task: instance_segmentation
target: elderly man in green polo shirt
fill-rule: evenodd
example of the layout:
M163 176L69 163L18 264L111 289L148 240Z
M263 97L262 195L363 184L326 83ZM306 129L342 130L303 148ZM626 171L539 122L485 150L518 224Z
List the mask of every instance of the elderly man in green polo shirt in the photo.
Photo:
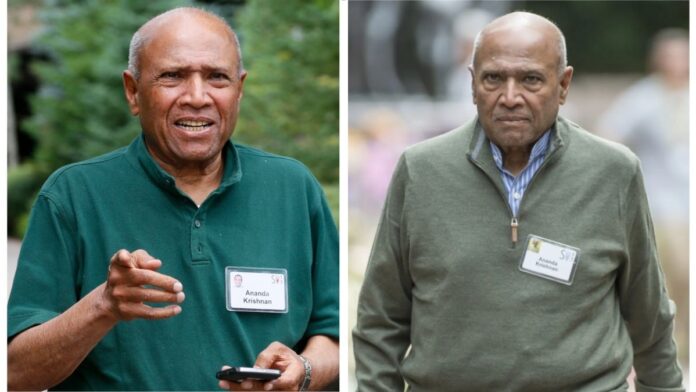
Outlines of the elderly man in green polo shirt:
M336 229L319 183L298 161L231 143L246 75L236 35L222 18L194 8L178 8L153 18L138 30L131 41L128 70L122 74L130 112L139 117L143 132L131 145L106 155L59 169L46 181L36 201L21 253L8 309L8 388L13 389L181 390L240 389L291 390L323 389L338 376L338 253ZM217 381L216 372L225 365L279 369L282 375L273 381Z
M518 12L500 17L486 26L477 38L471 70L478 117L465 126L407 149L401 158L391 184L359 300L357 325L353 333L358 391L398 391L408 384L412 391L574 391L599 392L627 390L629 372L635 367L637 391L651 392L684 391L672 335L674 308L668 297L656 255L654 238L638 160L627 148L599 139L557 114L566 99L574 69L566 64L564 37L558 28L547 19L530 13Z

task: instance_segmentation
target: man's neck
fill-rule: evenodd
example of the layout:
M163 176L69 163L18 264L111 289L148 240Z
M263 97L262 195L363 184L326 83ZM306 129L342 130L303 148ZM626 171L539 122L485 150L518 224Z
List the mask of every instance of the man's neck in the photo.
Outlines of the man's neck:
M511 173L515 178L528 164L531 152L531 146L527 148L502 150L501 151L503 158L503 165L504 169Z
M223 174L223 167L221 164L220 170L202 175L196 176L174 176L177 187L189 196L194 202L198 206L202 205L208 195L218 188L221 182Z
M224 161L221 153L213 161L197 165L175 166L159 160L155 158L160 167L173 177L178 188L192 199L197 206L200 206L210 194L220 186L224 172Z

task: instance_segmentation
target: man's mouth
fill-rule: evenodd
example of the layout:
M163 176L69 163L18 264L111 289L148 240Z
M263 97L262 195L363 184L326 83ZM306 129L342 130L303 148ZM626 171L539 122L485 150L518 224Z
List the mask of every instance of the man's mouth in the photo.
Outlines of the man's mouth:
M528 119L523 117L511 116L502 116L497 118L498 121L509 122L515 122L528 121Z
M176 126L184 129L188 131L194 131L192 132L202 131L206 129L211 126L213 122L205 120L179 120L175 122Z

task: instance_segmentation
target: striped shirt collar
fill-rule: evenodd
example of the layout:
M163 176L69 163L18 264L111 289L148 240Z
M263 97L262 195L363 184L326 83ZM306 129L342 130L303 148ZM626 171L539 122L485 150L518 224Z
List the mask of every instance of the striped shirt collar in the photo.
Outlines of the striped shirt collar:
M539 138L532 148L527 166L538 159L544 157L548 149L550 138L551 133L551 129L549 129ZM495 163L499 171L510 174L503 166L503 158L502 153L498 146L489 140L490 147L492 152ZM528 167L525 167L524 171Z
M514 219L518 217L521 201L532 179L541 166L549 146L551 130L547 130L539 139L532 148L529 159L526 166L517 176L513 176L510 172L504 169L502 153L498 147L493 142L489 142L491 150L495 163L507 192L507 201Z

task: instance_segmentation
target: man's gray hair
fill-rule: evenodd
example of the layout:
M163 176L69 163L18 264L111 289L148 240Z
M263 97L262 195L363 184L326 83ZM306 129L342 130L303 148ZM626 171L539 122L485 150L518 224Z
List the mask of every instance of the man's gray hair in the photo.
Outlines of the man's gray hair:
M227 29L230 36L234 42L237 54L237 64L238 78L243 73L243 65L241 47L237 35L226 20L220 16L210 11L201 8L189 7L178 7L158 15L144 24L134 33L130 42L128 58L128 69L137 81L140 76L140 57L142 49L151 38L151 34L142 32L144 27L156 19L180 12L192 12L211 17L220 22Z
M542 17L554 26L558 34L558 48L557 48L559 55L558 68L558 72L560 76L563 73L568 64L566 43L564 35L558 26L552 21L547 18ZM483 34L485 30L485 28L476 35L473 48L472 60L471 65L473 69L476 62L476 58L482 39Z

